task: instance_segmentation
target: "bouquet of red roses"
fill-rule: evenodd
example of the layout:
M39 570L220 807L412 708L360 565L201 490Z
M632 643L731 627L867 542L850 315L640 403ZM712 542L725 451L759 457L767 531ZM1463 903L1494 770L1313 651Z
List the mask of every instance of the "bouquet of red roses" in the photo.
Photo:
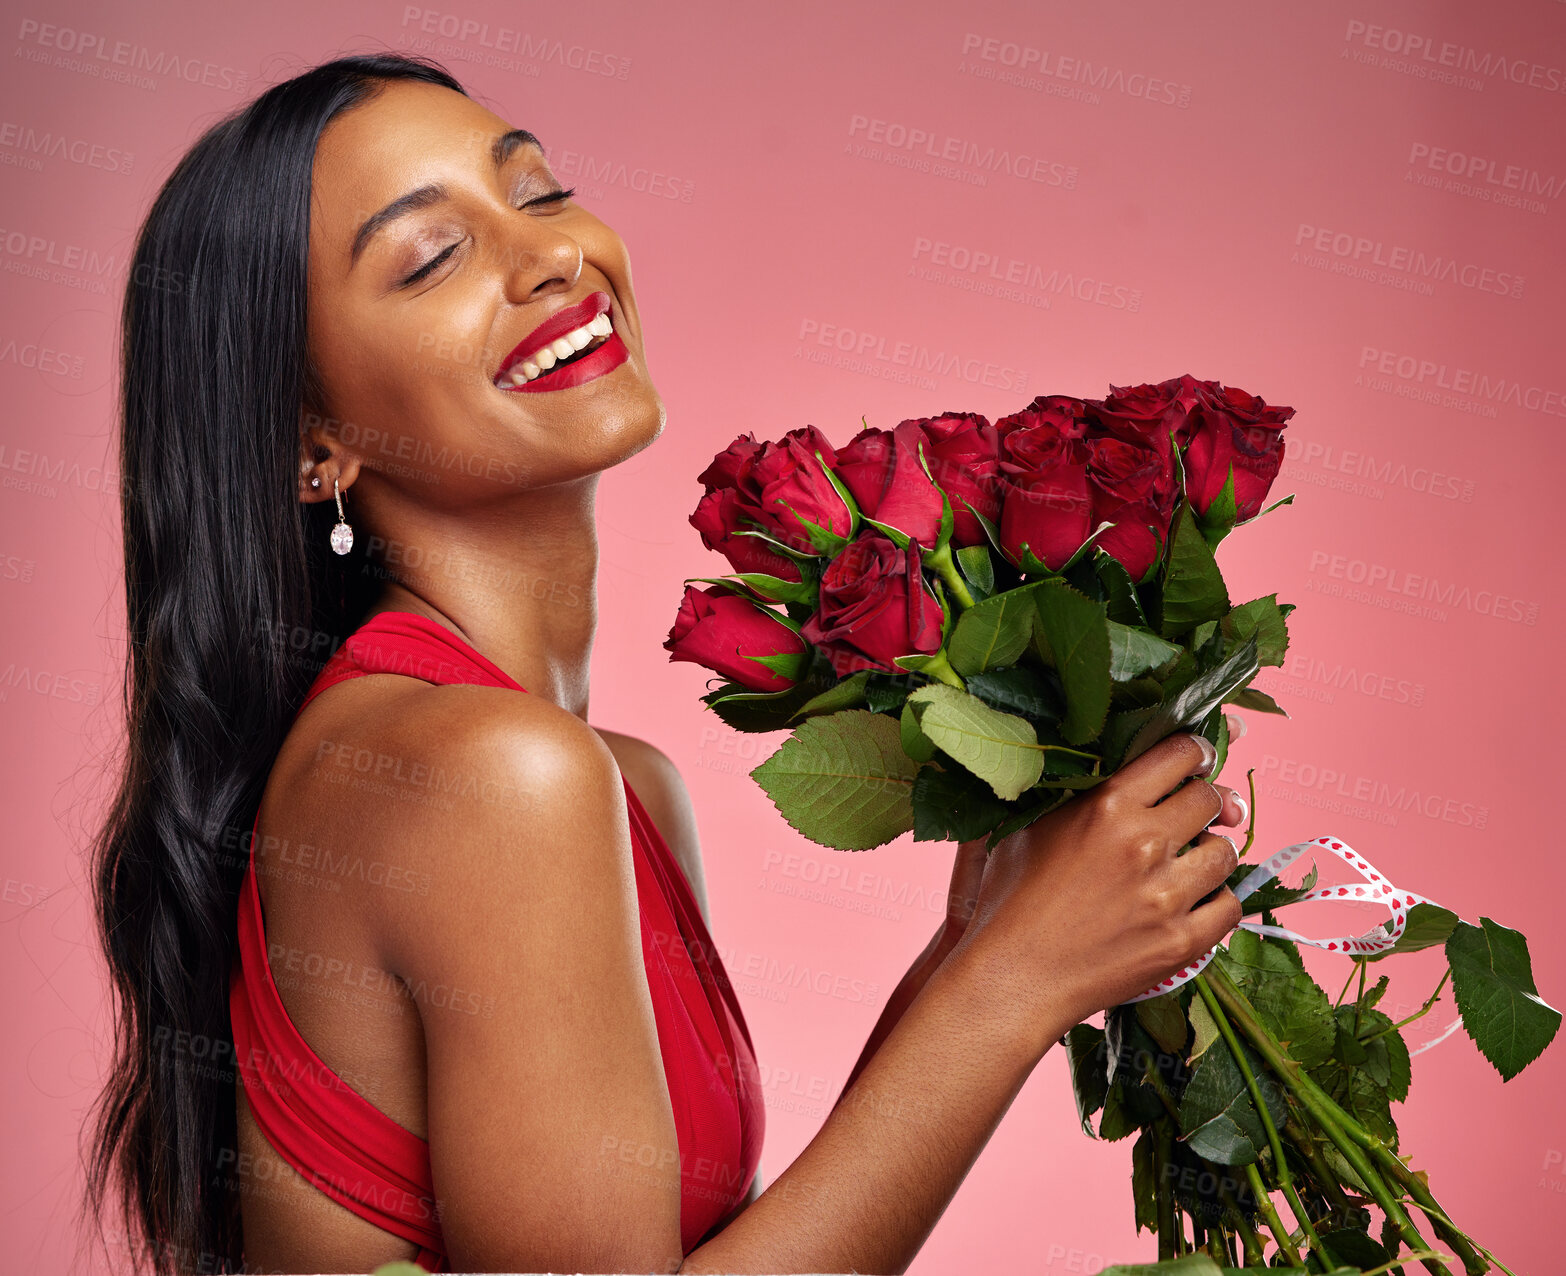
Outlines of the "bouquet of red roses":
M863 429L839 449L811 425L764 443L742 435L698 476L706 491L690 521L735 572L690 580L665 648L723 676L704 701L737 731L793 733L753 774L791 826L822 845L847 851L878 847L911 830L916 840L996 841L1090 787L1174 731L1198 731L1216 746L1220 770L1229 744L1224 706L1283 713L1252 681L1262 666L1283 664L1292 607L1272 594L1233 604L1214 555L1227 534L1294 498L1267 503L1294 410L1189 374L1159 383L1115 388L1102 400L1046 395L995 423L966 412ZM1139 1134L1132 1150L1135 1223L1157 1231L1160 1259L1202 1253L1223 1262L1329 1271L1383 1270L1404 1255L1447 1273L1414 1220L1415 1209L1473 1276L1488 1270L1492 1256L1453 1222L1400 1155L1390 1105L1408 1092L1410 1056L1398 1030L1432 1008L1449 976L1464 1028L1507 1080L1552 1040L1561 1016L1536 994L1524 936L1485 917L1478 926L1390 882L1338 837L1287 845L1257 866L1242 862L1256 829L1253 784L1250 829L1231 883L1247 915L1226 945L1065 1038L1084 1132L1111 1140ZM1375 1007L1389 980L1365 986L1370 962L1444 943L1449 970L1419 1013L1396 1023ZM1312 939L1278 924L1274 909L1328 896L1385 907L1388 920L1361 934ZM1298 943L1349 955L1355 968L1334 1003L1303 969ZM1315 867L1294 887L1278 881L1279 870L1305 854L1338 859L1359 879L1317 888Z

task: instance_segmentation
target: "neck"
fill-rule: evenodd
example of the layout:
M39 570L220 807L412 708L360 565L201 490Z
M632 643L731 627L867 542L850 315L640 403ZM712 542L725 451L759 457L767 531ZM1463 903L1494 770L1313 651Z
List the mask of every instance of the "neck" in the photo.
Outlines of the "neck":
M406 507L396 511L397 537L372 536L371 553L385 584L366 615L389 610L415 612L442 623L532 694L540 695L586 721L591 650L596 623L596 572L598 551L594 513L597 473L581 479L529 491L524 505L500 504L478 514Z

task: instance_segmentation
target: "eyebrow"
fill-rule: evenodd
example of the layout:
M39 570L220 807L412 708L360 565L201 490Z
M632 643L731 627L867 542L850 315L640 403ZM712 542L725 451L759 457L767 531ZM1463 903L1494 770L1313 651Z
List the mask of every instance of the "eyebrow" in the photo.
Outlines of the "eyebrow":
M355 264L372 237L396 219L446 200L448 189L440 183L431 183L420 187L400 197L366 219L357 231L351 248L350 265ZM491 159L496 168L502 166L518 149L530 145L542 151L542 145L534 134L524 129L513 129L495 139L490 148Z

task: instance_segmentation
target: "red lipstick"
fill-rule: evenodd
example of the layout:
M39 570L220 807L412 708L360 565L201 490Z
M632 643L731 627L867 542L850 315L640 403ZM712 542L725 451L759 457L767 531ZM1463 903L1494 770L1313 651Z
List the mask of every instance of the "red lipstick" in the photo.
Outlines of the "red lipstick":
M585 325L611 309L611 299L606 292L599 290L590 294L580 302L562 308L541 323L531 332L507 355L492 378L497 381L516 364L532 355L559 338Z

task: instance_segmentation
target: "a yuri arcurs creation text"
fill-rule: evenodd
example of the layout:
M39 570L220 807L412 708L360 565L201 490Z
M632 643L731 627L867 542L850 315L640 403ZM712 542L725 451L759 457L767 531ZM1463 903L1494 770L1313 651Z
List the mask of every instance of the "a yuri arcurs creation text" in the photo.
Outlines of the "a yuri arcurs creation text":
M1251 680L1285 658L1291 605L1271 594L1234 602L1214 556L1224 538L1294 498L1268 503L1293 409L1190 375L1111 390L1103 400L1047 395L995 423L967 412L863 429L838 448L812 425L763 443L743 434L705 468L693 525L734 572L690 579L665 648L722 676L704 701L736 731L792 733L752 774L800 834L839 851L876 848L911 831L916 840L997 841L1096 784L1172 732L1197 731L1227 755L1227 708L1282 713ZM1399 1029L1430 1010L1448 983L1467 1034L1506 1080L1516 1075L1552 1041L1562 1017L1537 994L1524 936L1484 916L1476 924L1392 882L1340 837L1317 837L1285 846L1260 863L1243 862L1256 833L1253 819L1231 883L1247 914L1228 941L1175 975L1063 1037L1084 1132L1131 1143L1134 1220L1157 1233L1159 1258L1192 1274L1239 1266L1378 1273L1415 1260L1435 1274L1505 1265L1444 1211L1400 1148L1391 1104L1407 1098L1412 1067ZM1395 1022L1377 1006L1389 981L1368 971L1388 955L1444 945L1446 972L1419 1012ZM1379 906L1389 915L1363 934L1311 939L1279 923L1276 911L1326 897ZM1352 964L1335 1000L1304 970L1299 944L1343 954ZM1297 857L1313 861L1302 881L1286 887L1277 874ZM1318 861L1354 876L1318 887Z

